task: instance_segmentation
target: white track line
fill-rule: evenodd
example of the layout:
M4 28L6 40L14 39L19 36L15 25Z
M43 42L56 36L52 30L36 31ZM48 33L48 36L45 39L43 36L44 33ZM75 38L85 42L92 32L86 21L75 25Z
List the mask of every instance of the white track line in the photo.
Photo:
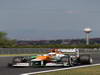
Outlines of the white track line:
M100 65L100 64L92 64L94 65L89 65L79 66L66 68L57 69L44 71L34 72L21 74L19 75L30 75L33 74L31 75L41 73L51 72L63 70L75 69L80 68L87 67Z

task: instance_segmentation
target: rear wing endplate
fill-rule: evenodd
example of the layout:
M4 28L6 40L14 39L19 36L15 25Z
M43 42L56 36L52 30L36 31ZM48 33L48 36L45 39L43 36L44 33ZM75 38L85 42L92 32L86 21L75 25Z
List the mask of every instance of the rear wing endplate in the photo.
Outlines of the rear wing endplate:
M79 49L75 48L73 49L58 49L58 51L60 51L64 53L75 53L78 58L79 56Z

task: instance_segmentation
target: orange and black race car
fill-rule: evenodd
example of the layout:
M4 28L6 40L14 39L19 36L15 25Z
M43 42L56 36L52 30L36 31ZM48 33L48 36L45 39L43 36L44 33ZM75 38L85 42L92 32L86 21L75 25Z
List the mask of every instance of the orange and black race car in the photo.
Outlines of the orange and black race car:
M12 63L11 63L7 65L17 67L30 66L35 67L50 66L71 66L85 64L92 64L93 62L91 57L89 56L91 55L83 54L85 55L80 55L79 52L79 50L75 48L73 49L50 49L48 54L39 55L35 56L32 56L32 58L18 57L14 57Z
M76 49L52 49L51 48L50 53L40 56L36 57L36 58L31 60L32 64L32 66L71 66L83 64L92 64L93 62L91 57L90 56L90 55L83 54L85 55L79 55L79 50L75 48Z

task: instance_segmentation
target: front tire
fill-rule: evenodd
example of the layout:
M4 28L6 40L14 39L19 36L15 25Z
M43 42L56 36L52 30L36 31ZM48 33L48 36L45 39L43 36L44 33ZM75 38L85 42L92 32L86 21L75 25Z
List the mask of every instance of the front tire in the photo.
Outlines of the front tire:
M27 62L27 59L23 58L25 57L17 56L19 57L14 57L13 59L13 63L16 63Z

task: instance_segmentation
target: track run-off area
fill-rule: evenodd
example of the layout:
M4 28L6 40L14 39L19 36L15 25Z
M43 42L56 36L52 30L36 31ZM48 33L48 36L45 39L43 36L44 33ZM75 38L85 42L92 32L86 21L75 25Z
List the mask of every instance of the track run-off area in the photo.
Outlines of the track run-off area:
M8 57L4 56L0 56L0 75L18 75L26 73L30 73L33 72L31 73L36 72L50 70L59 69L63 67L51 67L37 68L32 67L22 68L11 68L7 67L8 63L11 62L11 61L13 57L14 56L8 56L10 57L6 56ZM92 53L90 54L93 59L93 64L96 64L100 63L100 52L95 52L97 53Z

